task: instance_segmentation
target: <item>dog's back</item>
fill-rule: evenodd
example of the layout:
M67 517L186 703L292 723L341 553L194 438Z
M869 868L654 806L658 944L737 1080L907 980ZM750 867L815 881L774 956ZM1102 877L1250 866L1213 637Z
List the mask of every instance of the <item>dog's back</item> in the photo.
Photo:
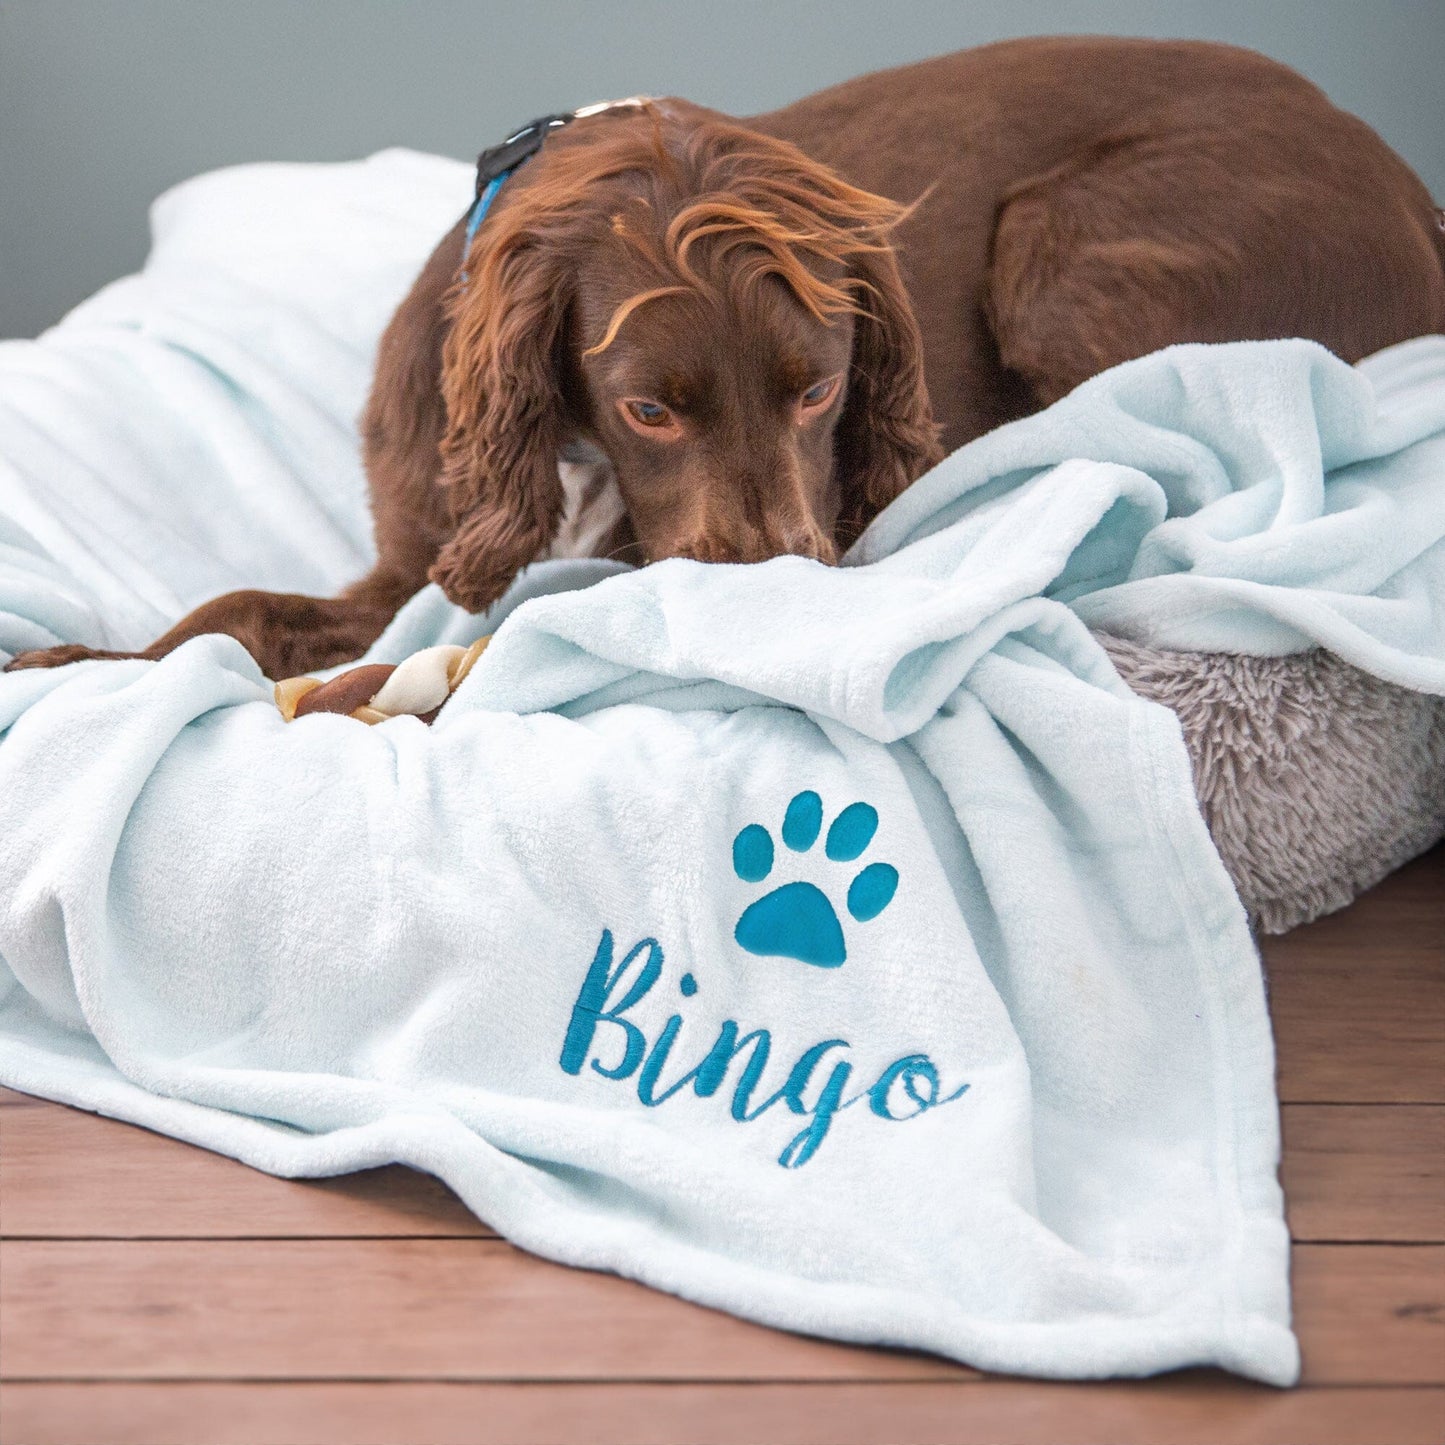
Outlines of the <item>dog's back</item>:
M748 123L793 142L858 185L904 202L927 196L899 234L905 277L922 327L929 389L949 447L1062 394L1096 371L1174 342L1309 336L1351 361L1402 339L1445 327L1445 241L1429 193L1411 170L1366 126L1293 71L1251 51L1195 42L1062 38L1011 41L861 77Z

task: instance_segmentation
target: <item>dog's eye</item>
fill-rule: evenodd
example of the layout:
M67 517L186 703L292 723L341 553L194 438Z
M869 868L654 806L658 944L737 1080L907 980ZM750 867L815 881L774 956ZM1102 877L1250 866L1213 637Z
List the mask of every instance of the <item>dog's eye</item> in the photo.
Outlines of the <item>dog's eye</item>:
M623 404L632 418L643 427L654 428L665 427L671 423L672 415L668 408L653 401L641 399L628 399Z
M816 383L801 395L800 402L803 411L815 411L827 405L832 399L839 383L839 377L835 375Z

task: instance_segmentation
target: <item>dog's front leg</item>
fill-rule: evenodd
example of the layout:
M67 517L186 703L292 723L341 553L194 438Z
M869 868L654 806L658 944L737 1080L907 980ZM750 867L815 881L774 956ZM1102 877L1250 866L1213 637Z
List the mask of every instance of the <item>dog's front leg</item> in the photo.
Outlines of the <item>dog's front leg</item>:
M69 644L20 654L7 665L5 671L53 667L80 660L137 658L156 661L195 636L224 632L241 642L269 678L279 679L355 660L374 642L409 594L404 585L373 576L337 599L249 590L228 593L200 606L147 648L138 652L116 652Z

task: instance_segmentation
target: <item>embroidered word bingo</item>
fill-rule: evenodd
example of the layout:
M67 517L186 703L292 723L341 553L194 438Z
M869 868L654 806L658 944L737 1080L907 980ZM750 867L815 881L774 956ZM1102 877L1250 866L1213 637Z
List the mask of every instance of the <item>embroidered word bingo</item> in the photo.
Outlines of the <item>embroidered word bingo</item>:
M594 1073L613 1081L634 1081L638 1099L647 1107L658 1107L689 1087L698 1098L710 1098L731 1082L730 1117L742 1123L752 1123L779 1105L810 1121L787 1142L777 1161L786 1168L799 1168L816 1154L840 1111L865 1102L871 1116L900 1123L958 1099L969 1089L967 1083L945 1094L936 1065L925 1053L909 1053L889 1063L867 1087L849 1095L853 1066L843 1055L851 1048L847 1040L829 1037L804 1049L789 1067L781 1086L755 1102L755 1094L773 1055L773 1034L765 1027L743 1032L736 1020L724 1020L708 1050L690 1069L672 1064L672 1055L684 1022L682 1013L672 1013L652 1040L630 1015L663 979L665 955L656 938L641 939L616 963L612 931L604 930L573 1007L559 1061L564 1072L578 1076L590 1060ZM691 972L683 972L677 986L683 998L695 997L699 987ZM814 1077L826 1070L826 1075L814 1092Z

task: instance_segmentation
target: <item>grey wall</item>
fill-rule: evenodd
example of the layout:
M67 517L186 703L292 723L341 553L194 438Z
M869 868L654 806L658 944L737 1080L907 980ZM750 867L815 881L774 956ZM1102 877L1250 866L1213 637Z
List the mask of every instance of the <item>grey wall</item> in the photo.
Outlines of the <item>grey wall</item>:
M535 114L631 93L680 94L736 114L765 109L856 73L1018 34L1084 32L1211 38L1258 48L1296 67L1373 125L1416 168L1439 198L1445 190L1445 0L914 0L529 0L0 0L0 335L33 335L104 282L138 267L146 248L146 207L160 190L198 171L243 160L343 160L395 143L467 157Z

